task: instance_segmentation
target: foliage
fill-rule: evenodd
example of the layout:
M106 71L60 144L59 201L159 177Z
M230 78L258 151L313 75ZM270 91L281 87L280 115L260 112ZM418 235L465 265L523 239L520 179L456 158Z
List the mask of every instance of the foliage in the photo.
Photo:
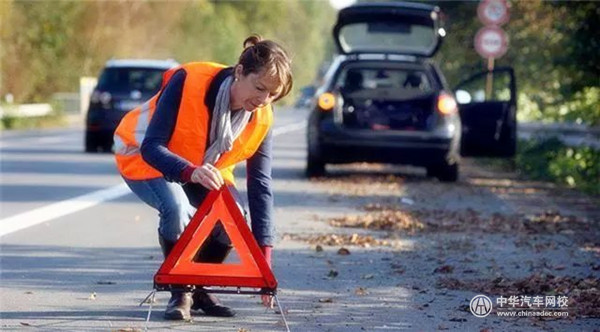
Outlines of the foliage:
M44 1L0 0L0 95L12 92L17 103L46 101L54 91L77 91L80 76L97 76L105 61L111 58L173 58L181 62L211 60L233 65L241 52L243 39L251 33L258 33L283 44L292 54L296 89L313 81L320 66L332 53L331 29L335 21L335 12L326 1L273 1L269 0L235 1L200 0L186 1ZM503 28L510 38L508 53L496 61L497 66L509 65L515 68L519 95L519 120L536 119L600 123L600 61L599 6L593 1L511 1L511 19ZM441 6L447 34L442 48L436 57L452 86L476 71L483 70L487 62L474 52L473 37L482 25L476 17L477 1L426 1Z
M576 148L564 146L558 139L554 138L549 140L539 141L534 140L528 141L520 141L517 155L515 162L517 169L527 175L535 179L551 180L560 183L573 187L579 188L589 193L600 194L600 152L590 147L578 147Z
M280 41L293 55L296 88L312 81L319 65L325 55L326 45L332 23L333 9L325 2L310 1L294 2L253 1L243 2L198 0L185 2L109 1L0 1L2 48L0 94L13 93L16 102L40 102L48 99L52 93L60 91L77 91L80 76L97 76L106 61L111 58L174 58L180 62L197 61L214 61L234 65L242 49L242 42L251 33L260 33L263 37Z
M600 123L600 96L598 92L600 85L600 69L599 50L600 46L599 23L600 8L596 3L589 1L511 1L510 20L502 29L509 35L509 51L501 58L495 61L495 66L511 66L515 69L519 98L519 120L544 120L585 122L595 124ZM478 2L454 2L440 1L439 4L443 11L447 36L437 57L452 87L475 72L486 69L487 60L481 59L474 49L473 40L476 33L483 25L476 16Z

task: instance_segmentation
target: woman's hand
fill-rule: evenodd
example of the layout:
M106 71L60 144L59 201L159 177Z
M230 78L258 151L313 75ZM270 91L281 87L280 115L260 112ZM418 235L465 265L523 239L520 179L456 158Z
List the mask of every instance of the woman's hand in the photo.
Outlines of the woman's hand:
M261 295L262 304L266 307L272 309L274 308L273 300L273 296L269 295Z
M224 186L224 181L219 170L214 166L209 163L207 163L199 167L196 167L191 176L191 181L194 183L198 183L210 190L216 190L220 189L223 184Z

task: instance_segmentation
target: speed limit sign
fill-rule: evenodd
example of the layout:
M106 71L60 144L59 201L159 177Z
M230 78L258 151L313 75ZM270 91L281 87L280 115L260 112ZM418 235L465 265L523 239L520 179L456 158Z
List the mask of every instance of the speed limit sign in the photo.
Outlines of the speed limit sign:
M477 12L478 17L483 24L488 25L493 25L500 26L509 21L509 12L508 5L506 0L485 0L480 3L478 7Z
M476 34L474 43L476 51L484 58L498 58L505 54L507 50L508 44L508 39L504 31L497 27L491 26L487 26L480 29Z

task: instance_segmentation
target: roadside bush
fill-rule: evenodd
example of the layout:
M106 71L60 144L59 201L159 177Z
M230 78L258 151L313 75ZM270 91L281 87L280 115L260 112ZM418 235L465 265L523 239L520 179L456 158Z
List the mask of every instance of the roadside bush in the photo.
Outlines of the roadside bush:
M556 138L552 138L545 140L532 140L519 142L518 151L515 161L516 169L525 175L535 179L548 180L574 187L595 195L600 194L600 152L590 147L567 147Z

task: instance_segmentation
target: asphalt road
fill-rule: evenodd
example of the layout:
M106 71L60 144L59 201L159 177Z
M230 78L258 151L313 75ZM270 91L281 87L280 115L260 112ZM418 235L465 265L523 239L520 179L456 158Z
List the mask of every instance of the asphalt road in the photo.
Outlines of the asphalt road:
M330 177L308 181L302 176L305 160L305 111L289 109L276 112L273 173L275 198L275 218L279 234L274 253L274 272L279 282L279 296L292 331L420 331L439 330L484 331L593 330L600 325L593 303L574 303L584 293L597 300L598 287L579 288L597 283L600 272L598 234L599 200L564 191L549 184L521 180L513 174L487 170L466 159L459 183L449 185L424 177L424 170L380 165L328 167ZM157 214L130 193L117 174L112 154L83 154L82 128L69 129L2 133L0 144L1 187L0 192L0 330L67 331L143 331L148 308L137 306L152 289L152 278L162 261L156 234ZM572 284L556 290L560 294L571 290L571 317L540 321L527 318L475 317L467 310L471 297L488 289L483 286L490 280L509 285L541 276L555 282L554 276L574 278ZM195 316L192 322L166 322L161 317L169 294L160 292L148 328L154 331L285 331L279 314L260 305L258 297L250 295L222 295L222 301L238 310L236 318L224 319ZM387 204L401 209L389 218L396 223L392 230L337 227L331 223L331 217L343 222L376 221L364 206L376 211ZM549 225L539 222L534 229L521 217L525 214L543 216L546 210L560 211ZM244 192L244 166L236 169L239 189ZM566 220L556 232L554 219ZM487 295L540 295L532 294L487 293ZM341 247L347 248L346 256L338 254Z
M47 130L4 132L0 142L1 198L0 221L1 248L0 269L0 319L4 330L33 327L43 330L104 330L143 326L147 308L135 307L152 288L152 276L162 261L156 238L157 216L125 187L117 171L111 154L83 154L83 136L81 128ZM275 176L301 177L305 113L298 111L285 110L278 113L274 133L278 145L276 153L278 157ZM161 321L162 307L152 315L154 321L148 326L160 329L172 325ZM241 300L263 314L263 309L250 300ZM281 144L282 140L298 144L293 150ZM242 164L236 171L237 176L244 176L244 168ZM164 304L167 294L162 292L157 298ZM239 181L243 191L245 181Z

